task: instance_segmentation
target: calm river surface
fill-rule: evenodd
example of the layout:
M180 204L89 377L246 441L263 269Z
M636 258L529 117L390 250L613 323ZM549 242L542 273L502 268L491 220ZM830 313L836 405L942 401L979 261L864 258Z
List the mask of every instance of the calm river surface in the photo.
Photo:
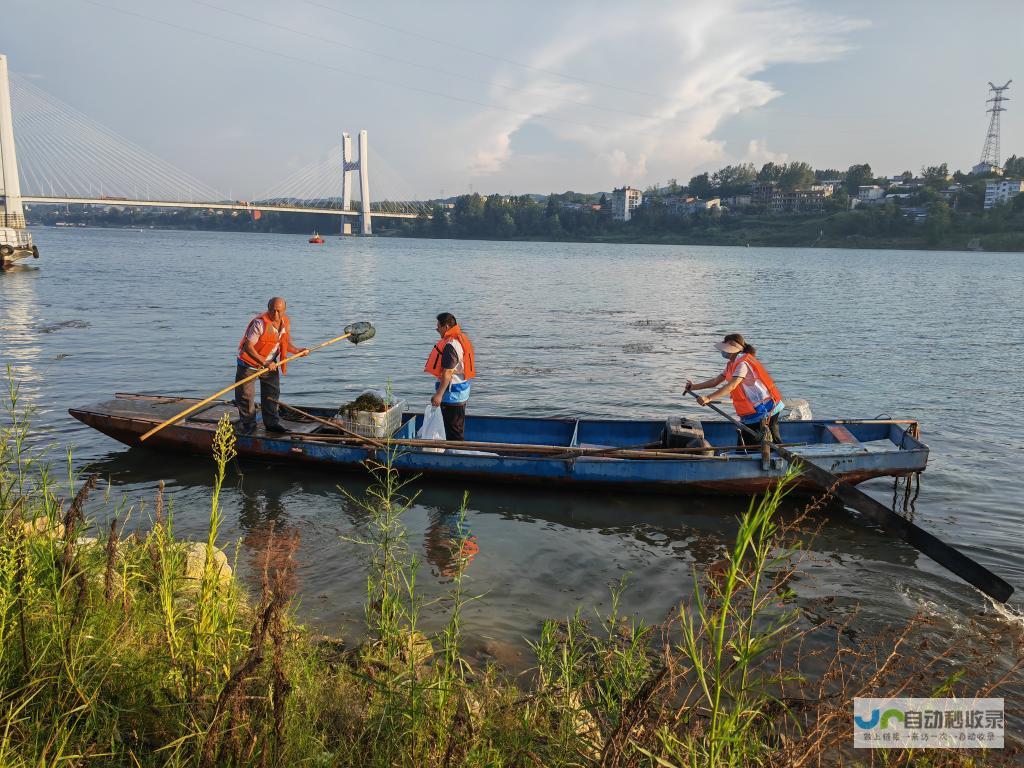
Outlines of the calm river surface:
M1024 258L1019 254L734 248L330 238L323 247L306 245L305 237L150 231L36 229L41 260L0 275L0 356L11 365L47 442L74 446L74 463L109 475L117 496L150 506L158 480L168 482L178 535L201 539L206 524L212 467L209 462L127 448L71 419L66 408L106 398L116 391L206 395L232 381L237 343L247 321L274 293L286 297L297 343L310 345L335 335L350 321L372 319L378 335L368 346L336 345L290 367L282 397L293 404L342 404L367 387L390 385L418 411L433 389L422 365L435 338L434 314L450 309L476 344L478 372L470 412L515 415L660 418L692 407L679 394L685 377L714 376L723 365L710 343L739 330L754 344L785 395L808 398L818 417L873 417L879 414L919 418L932 453L917 505L917 521L1024 590L1024 546L1020 521L1024 483ZM470 486L466 524L480 548L467 571L469 591L485 595L466 609L466 627L479 651L515 665L544 618L608 608L608 585L629 574L626 608L656 622L691 588L693 568L719 560L745 502L733 499L597 495ZM241 542L239 562L247 575L267 520L295 526L301 533L301 615L326 632L352 636L362 619L367 552L347 539L365 534L365 515L339 492L338 483L359 494L359 478L248 463L226 483L224 543ZM816 560L796 586L804 608L820 616L859 610L862 630L900 624L922 609L953 630L971 625L1019 636L1020 598L1008 617L929 560L836 512L811 547ZM411 548L421 559L420 583L428 597L443 593L451 579L450 536L464 487L424 482L407 518ZM891 481L862 486L891 502Z

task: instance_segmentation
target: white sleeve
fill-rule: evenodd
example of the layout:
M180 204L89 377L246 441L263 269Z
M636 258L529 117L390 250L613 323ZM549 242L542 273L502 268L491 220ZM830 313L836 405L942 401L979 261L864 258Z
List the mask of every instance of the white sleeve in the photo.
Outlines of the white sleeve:
M261 318L255 318L250 324L246 331L245 338L253 344L255 345L262 335L264 331L264 324Z
M739 377L744 378L749 374L749 366L745 361L741 361L736 367L733 373L733 378Z

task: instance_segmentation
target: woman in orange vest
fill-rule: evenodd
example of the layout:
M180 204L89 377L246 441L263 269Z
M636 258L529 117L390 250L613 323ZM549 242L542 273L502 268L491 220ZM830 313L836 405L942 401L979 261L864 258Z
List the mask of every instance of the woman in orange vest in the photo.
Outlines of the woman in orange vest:
M286 364L277 365L286 357L298 353L309 354L309 349L296 347L291 343L290 322L286 314L286 301L279 297L274 297L268 303L268 311L251 319L239 344L236 365L236 383L263 368L270 368L268 372L259 377L260 385L260 400L264 429L267 433L283 433L288 431L281 423L277 401L280 395L280 376L286 372ZM256 427L255 400L255 382L251 381L235 389L235 403L239 411L238 431L242 434L250 434Z
M446 439L464 441L465 409L470 393L471 379L475 377L475 359L473 347L469 339L462 331L452 313L444 312L437 316L436 329L441 338L429 355L424 370L438 379L431 402L434 407L440 406L445 427Z
M774 442L781 443L778 421L785 404L774 382L761 363L757 360L755 347L745 342L743 336L737 333L725 336L723 341L713 345L728 362L723 373L711 379L698 383L686 382L686 391L719 387L708 396L696 398L701 406L729 394L741 422L763 435L766 429ZM758 442L743 430L739 430L740 447L757 446Z

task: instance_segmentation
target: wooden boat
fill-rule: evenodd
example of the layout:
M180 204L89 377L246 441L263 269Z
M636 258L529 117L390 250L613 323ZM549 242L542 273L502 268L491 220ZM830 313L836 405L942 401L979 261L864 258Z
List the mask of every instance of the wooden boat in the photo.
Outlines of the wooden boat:
M517 483L528 482L588 488L678 492L759 493L775 485L786 472L788 462L775 456L737 451L737 428L725 421L701 421L704 436L710 446L703 449L664 447L665 421L466 416L466 443L438 443L414 439L423 414L404 413L399 429L385 442L345 435L315 420L283 420L290 433L266 433L260 424L251 435L238 435L237 450L242 457L281 461L336 470L363 470L362 461L392 450L394 467L410 473ZM917 421L895 419L782 421L781 438L791 451L852 483L883 476L901 476L925 470L929 449L919 438ZM74 418L130 446L140 446L140 435L199 400L186 398L121 393L110 400L69 410ZM215 426L223 414L236 414L232 402L220 400L151 436L144 445L152 449L210 453ZM339 409L306 407L301 410L319 419L332 419Z

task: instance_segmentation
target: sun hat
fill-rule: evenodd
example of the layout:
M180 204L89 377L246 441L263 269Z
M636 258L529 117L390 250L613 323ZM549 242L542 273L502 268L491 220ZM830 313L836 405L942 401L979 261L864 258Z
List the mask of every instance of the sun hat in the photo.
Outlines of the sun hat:
M718 351L730 354L742 352L744 347L736 342L726 340L722 342L715 343L714 346Z

